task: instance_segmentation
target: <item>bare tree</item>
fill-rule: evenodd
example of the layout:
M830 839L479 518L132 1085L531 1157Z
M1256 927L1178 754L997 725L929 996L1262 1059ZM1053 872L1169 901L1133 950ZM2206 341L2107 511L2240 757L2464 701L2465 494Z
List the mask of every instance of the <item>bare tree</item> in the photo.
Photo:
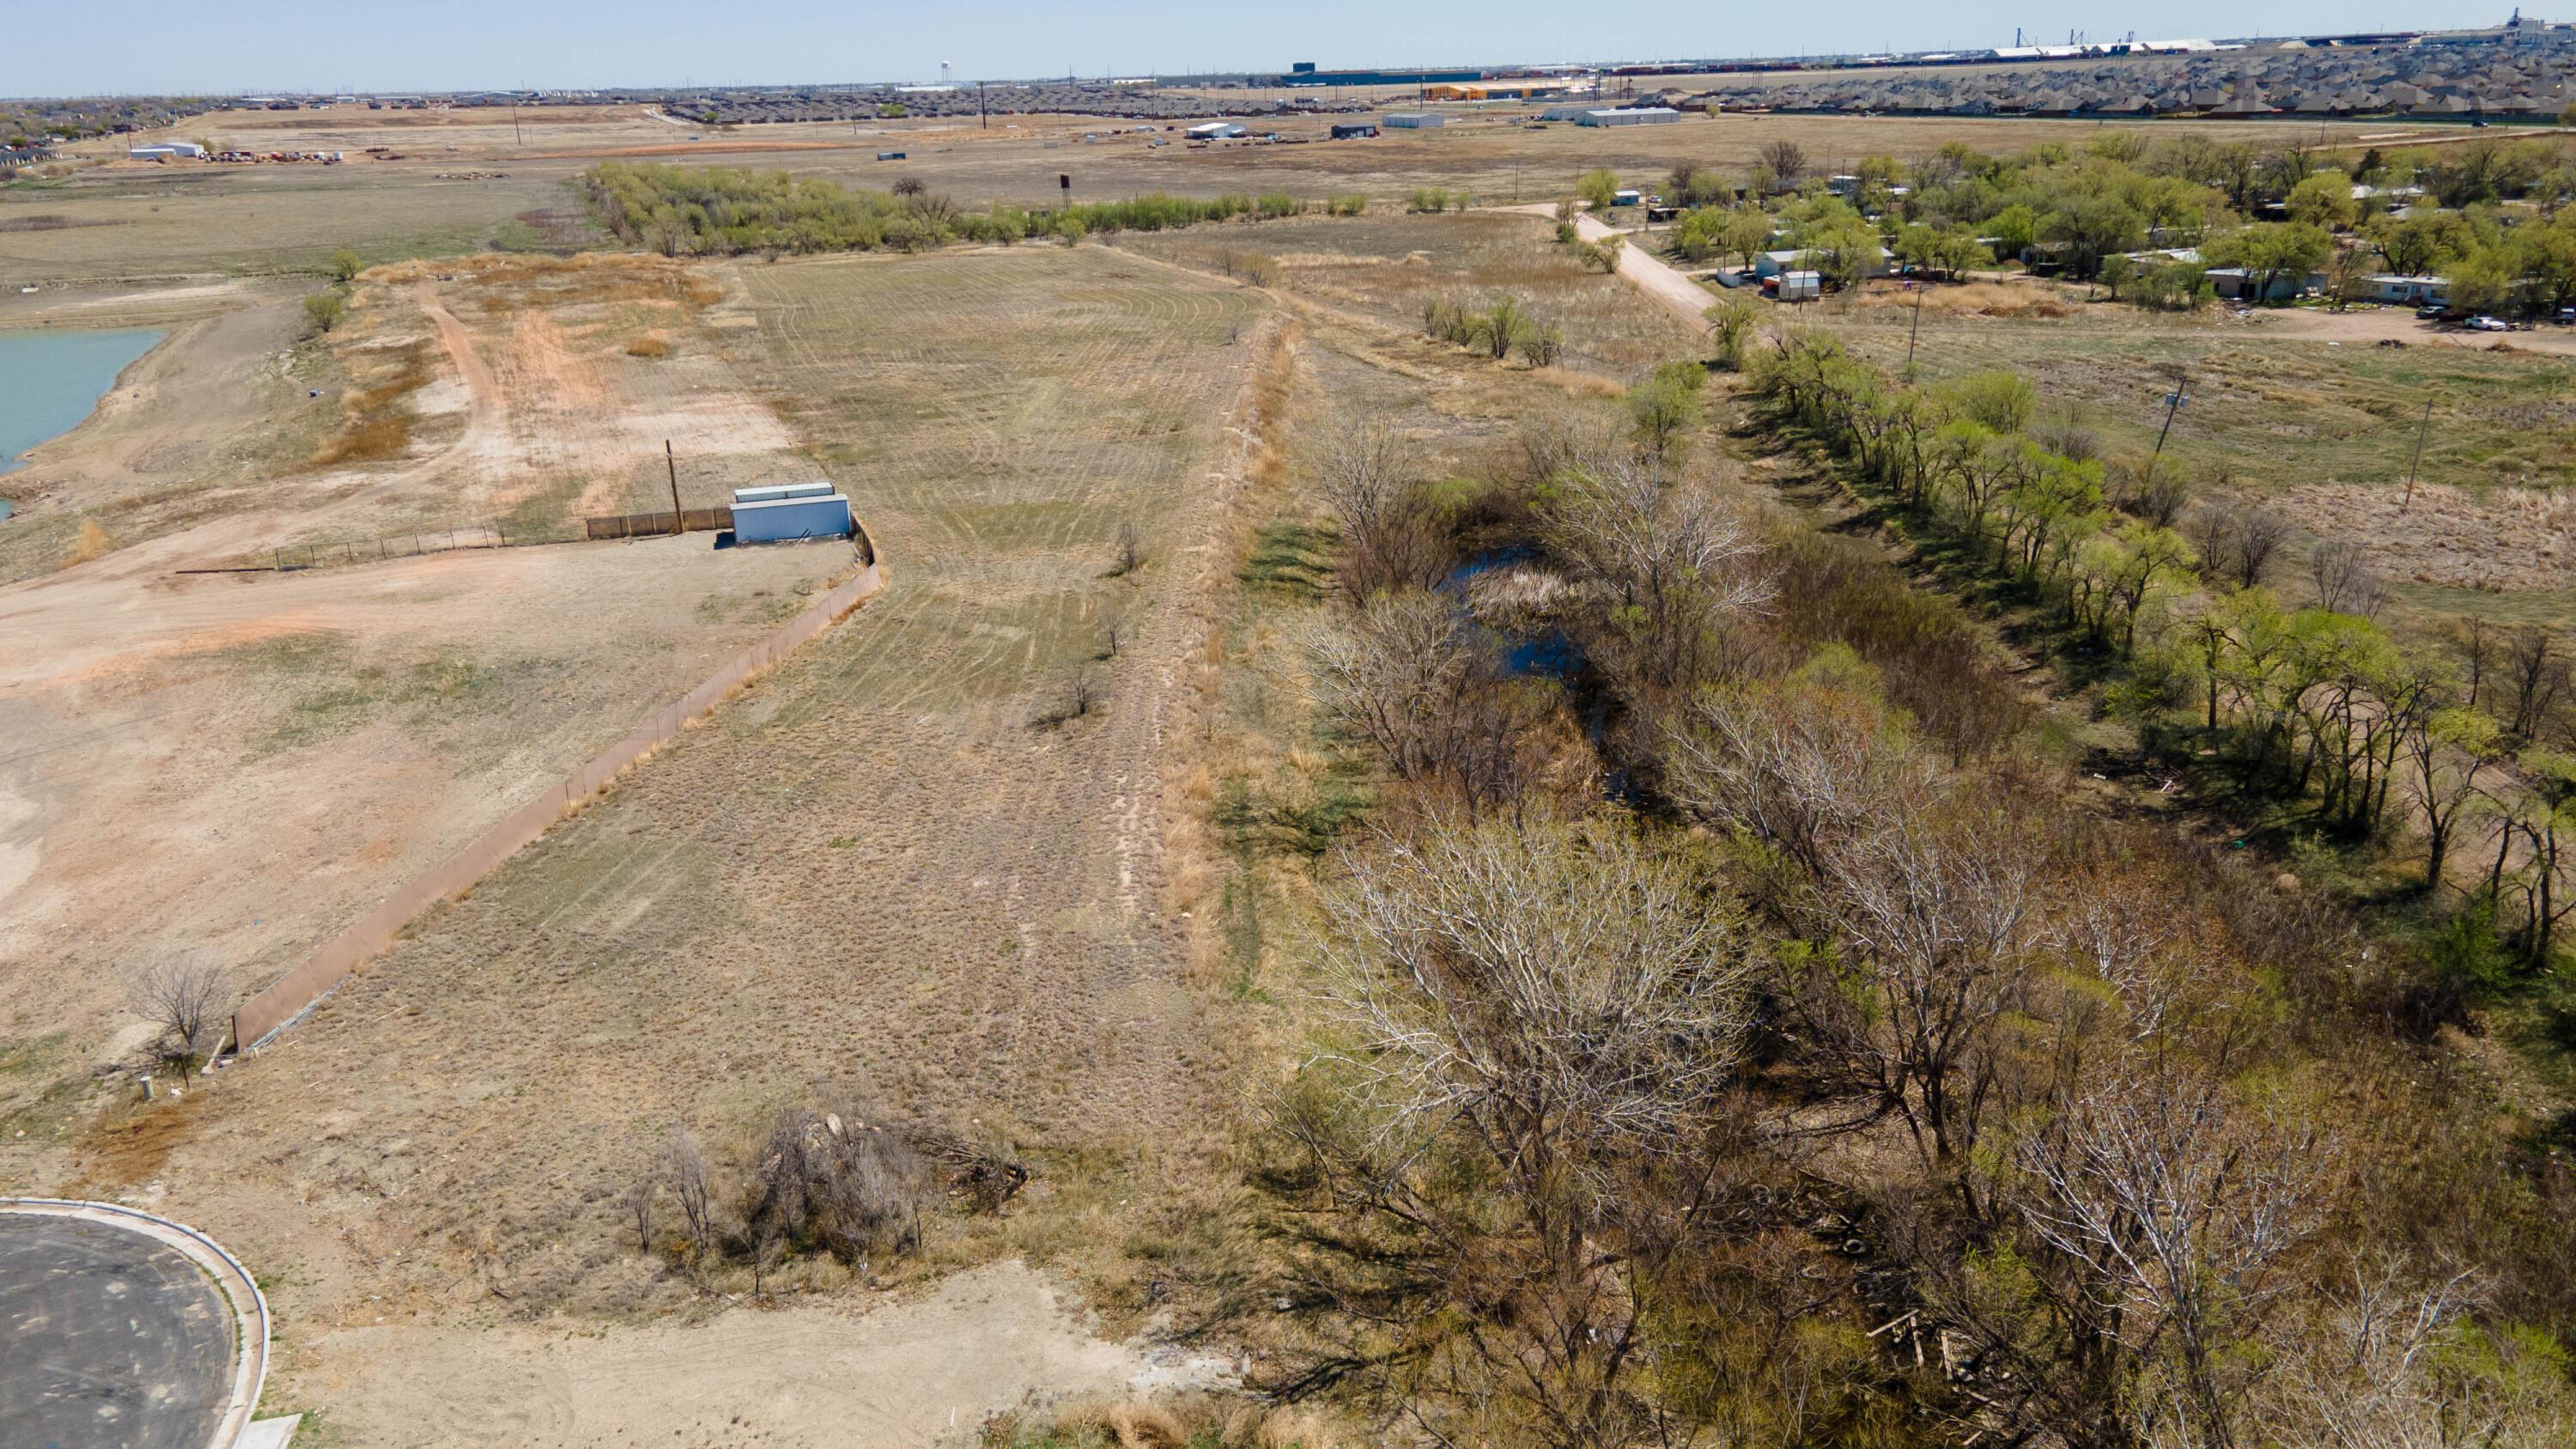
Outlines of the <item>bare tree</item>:
M137 966L127 975L126 992L129 1007L157 1029L156 1052L161 1062L178 1070L184 1083L207 1051L213 1049L227 990L227 973L210 955L194 954L158 959Z
M1601 594L1612 635L1597 642L1643 684L1656 689L1684 688L1703 677L1728 625L1766 609L1775 595L1774 580L1761 560L1759 539L1740 515L1696 486L1665 488L1641 470L1620 467L1564 478L1544 513L1542 530L1552 552L1572 565L1581 580Z
M625 1218L636 1234L638 1252L649 1252L652 1247L658 1197L661 1184L658 1172L649 1170L638 1175L625 1192L621 1204Z
M2228 1446L2252 1442L2245 1414L2249 1391L2269 1365L2252 1347L2291 1288L2291 1256L2321 1223L2315 1171L2302 1160L2317 1147L2306 1135L2279 1131L2233 1108L2217 1083L2155 1066L2142 1056L2126 1070L2107 1074L2016 1149L2017 1208L2049 1310L2061 1322L2076 1371L2102 1394L2090 1408L2126 1419L2130 1442Z
M2280 518L2261 506L2234 503L2206 506L2194 520L2193 540L2206 574L2239 588L2252 588L2262 583L2278 550L2286 540L2288 529Z
M1384 590L1433 586L1448 572L1451 548L1439 529L1418 475L1418 459L1387 417L1370 415L1345 421L1327 430L1312 452L1309 467L1316 491L1333 514L1342 542L1338 567L1348 592L1356 599Z
M1362 1370L1378 1377L1392 1406L1446 1442L1478 1442L1507 1422L1551 1449L1634 1443L1655 1421L1638 1388L1658 1274L1712 1231L1710 1124L1725 1117L1749 1018L1750 930L1710 884L1616 826L1434 826L1421 841L1364 862L1331 908L1327 968L1345 1048L1317 1058L1279 1108L1279 1123L1333 1231L1306 1235L1300 1282L1334 1308L1351 1340L1307 1372L1317 1382Z
M2535 1449L2576 1442L2576 1394L2562 1390L2563 1376L2546 1370L2530 1339L2478 1331L2473 1314L2483 1306L2481 1285L2466 1272L2427 1282L2410 1282L2401 1265L2356 1265L2350 1289L2324 1302L2313 1323L2279 1335L2272 1352L2283 1368L2261 1388L2251 1408L2280 1443L2348 1449L2448 1449L2469 1444L2494 1449Z
M1128 634L1128 612L1124 601L1112 599L1104 603L1099 620L1101 640L1101 658L1114 659L1120 655Z
M666 1141L664 1152L665 1171L687 1235L686 1252L691 1266L701 1262L714 1236L714 1201L705 1161L696 1138L684 1128L675 1127Z
M2549 718L2570 682L2569 662L2548 625L2535 622L2516 626L2506 637L2504 650L2505 684L2512 692L2512 711L2508 728L2522 739L2534 738Z
M1971 1217L1983 1212L1965 1171L1997 1101L2006 1064L2004 1021L2027 1008L2031 983L2036 863L2020 820L1966 802L1913 800L1897 795L1864 828L1827 846L1821 889L1807 909L1817 930L1841 939L1852 958L1870 963L1865 996L1829 973L1795 971L1789 995L1826 1067L1845 1082L1873 1093L1881 1107L1904 1123L1925 1166L1954 1182Z
M2487 679L2497 666L2501 641L2496 627L2483 617L2471 615L2455 624L2453 637L2467 675L2467 696L2465 702L2471 709L2480 706Z
M1519 799L1546 763L1544 723L1558 702L1552 683L1510 675L1494 639L1472 623L1455 600L1424 590L1374 596L1348 619L1319 622L1310 639L1325 703L1349 730L1372 743L1395 776L1432 790L1452 792L1472 816Z
M1805 174L1809 165L1808 157L1800 145L1784 138L1765 142L1758 151L1759 162L1784 186L1794 186Z
M2129 495L2128 507L2135 515L2159 527L2171 527L2192 494L2189 471L2181 463L2158 460L2142 470Z
M1143 556L1140 533L1133 521L1122 521L1118 528L1114 548L1110 577L1132 577L1141 567Z
M2386 585L2368 568L2362 546L2348 541L2322 541L2313 547L2309 557L2310 577L2318 597L2319 606L2330 612L2374 617L2386 601Z

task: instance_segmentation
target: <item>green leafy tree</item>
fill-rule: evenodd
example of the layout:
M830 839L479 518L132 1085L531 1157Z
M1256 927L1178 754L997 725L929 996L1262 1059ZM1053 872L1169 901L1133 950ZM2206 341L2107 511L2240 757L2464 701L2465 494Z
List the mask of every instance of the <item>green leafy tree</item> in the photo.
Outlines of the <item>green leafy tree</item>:
M2035 413L2037 393L2031 382L2018 374L2000 369L1967 374L1943 388L1946 400L1960 417L1974 422L1997 434L2012 434L2025 430Z
M2285 207L2291 220L2332 231L2350 228L2357 218L2357 204L2353 196L2351 179L2339 170L2318 171L2298 182L2288 193Z
M1612 210L1619 187L1618 175L1606 168L1594 168L1583 173L1577 182L1576 193L1596 214Z
M2422 275L2439 271L2475 247L2476 234L2465 218L2455 213L2431 212L2401 218L2393 215L2378 218L2365 234L2393 272L2408 275Z
M2294 293L2310 274L2320 271L2333 249L2332 239L2323 229L2304 223L2253 223L2203 248L2205 258L2216 265L2243 267L2257 301L2275 301L2275 292L2285 287Z
M365 266L362 257L353 250L344 248L334 252L327 265L327 274L336 282L345 284L353 280Z
M1641 448L1657 461L1667 465L1677 462L1683 451L1685 435L1700 425L1705 415L1695 382L1673 367L1659 369L1653 377L1631 389L1627 400ZM1697 367L1685 364L1694 373Z
M1703 315L1709 324L1717 361L1727 368L1739 370L1743 367L1746 347L1754 335L1758 320L1757 308L1751 300L1740 295L1731 295L1724 300L1707 308Z
M334 330L344 318L346 303L342 295L336 291L327 291L307 296L302 303L310 329L316 334L323 334Z

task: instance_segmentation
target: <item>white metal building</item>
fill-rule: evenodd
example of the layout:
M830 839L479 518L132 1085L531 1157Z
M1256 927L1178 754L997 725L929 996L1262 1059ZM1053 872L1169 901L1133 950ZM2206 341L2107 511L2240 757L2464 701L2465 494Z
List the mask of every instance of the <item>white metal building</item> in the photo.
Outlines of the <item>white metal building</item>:
M1225 122L1210 122L1190 127L1184 134L1188 139L1199 140L1232 139L1245 136L1248 130L1242 125Z
M204 159L207 153L204 148L194 143L171 141L129 147L129 159L146 160L189 159Z
M822 538L847 538L855 532L850 502L828 483L737 489L732 513L735 543L742 544Z
M1630 109L1597 109L1587 110L1574 117L1576 124L1591 127L1609 127L1674 123L1680 119L1680 111L1669 107L1643 107Z
M1445 117L1434 113L1390 113L1384 117L1383 125L1390 128L1419 129L1437 128L1445 124Z

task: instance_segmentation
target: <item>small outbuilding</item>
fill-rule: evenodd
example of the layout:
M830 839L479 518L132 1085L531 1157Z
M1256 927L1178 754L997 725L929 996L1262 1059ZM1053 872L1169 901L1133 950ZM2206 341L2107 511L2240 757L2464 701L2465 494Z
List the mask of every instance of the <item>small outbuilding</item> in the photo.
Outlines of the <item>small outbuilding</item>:
M735 492L732 513L735 543L740 544L851 537L855 530L850 501L827 482L817 483L740 489Z
M1332 125L1330 129L1331 140L1373 138L1380 135L1379 126L1374 123L1356 123L1342 124L1338 123Z
M1680 118L1680 112L1674 108L1658 106L1632 108L1587 110L1573 118L1578 125L1590 127L1611 127L1676 123Z
M172 141L129 147L129 159L141 160L204 159L207 155L205 148L194 143Z
M1209 140L1241 138L1247 134L1247 129L1242 125L1226 122L1208 122L1188 128L1184 134L1187 139L1205 141Z
M1408 129L1426 129L1437 128L1445 124L1445 117L1435 113L1391 113L1384 117L1384 125L1389 128Z

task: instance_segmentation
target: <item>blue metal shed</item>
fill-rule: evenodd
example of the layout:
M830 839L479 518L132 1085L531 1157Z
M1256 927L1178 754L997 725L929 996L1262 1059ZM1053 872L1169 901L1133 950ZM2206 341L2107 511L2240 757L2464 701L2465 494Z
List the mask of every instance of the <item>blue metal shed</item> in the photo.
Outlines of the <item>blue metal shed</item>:
M853 533L853 517L847 497L835 493L821 496L801 496L737 502L732 511L736 543L753 543L822 538L846 538Z

